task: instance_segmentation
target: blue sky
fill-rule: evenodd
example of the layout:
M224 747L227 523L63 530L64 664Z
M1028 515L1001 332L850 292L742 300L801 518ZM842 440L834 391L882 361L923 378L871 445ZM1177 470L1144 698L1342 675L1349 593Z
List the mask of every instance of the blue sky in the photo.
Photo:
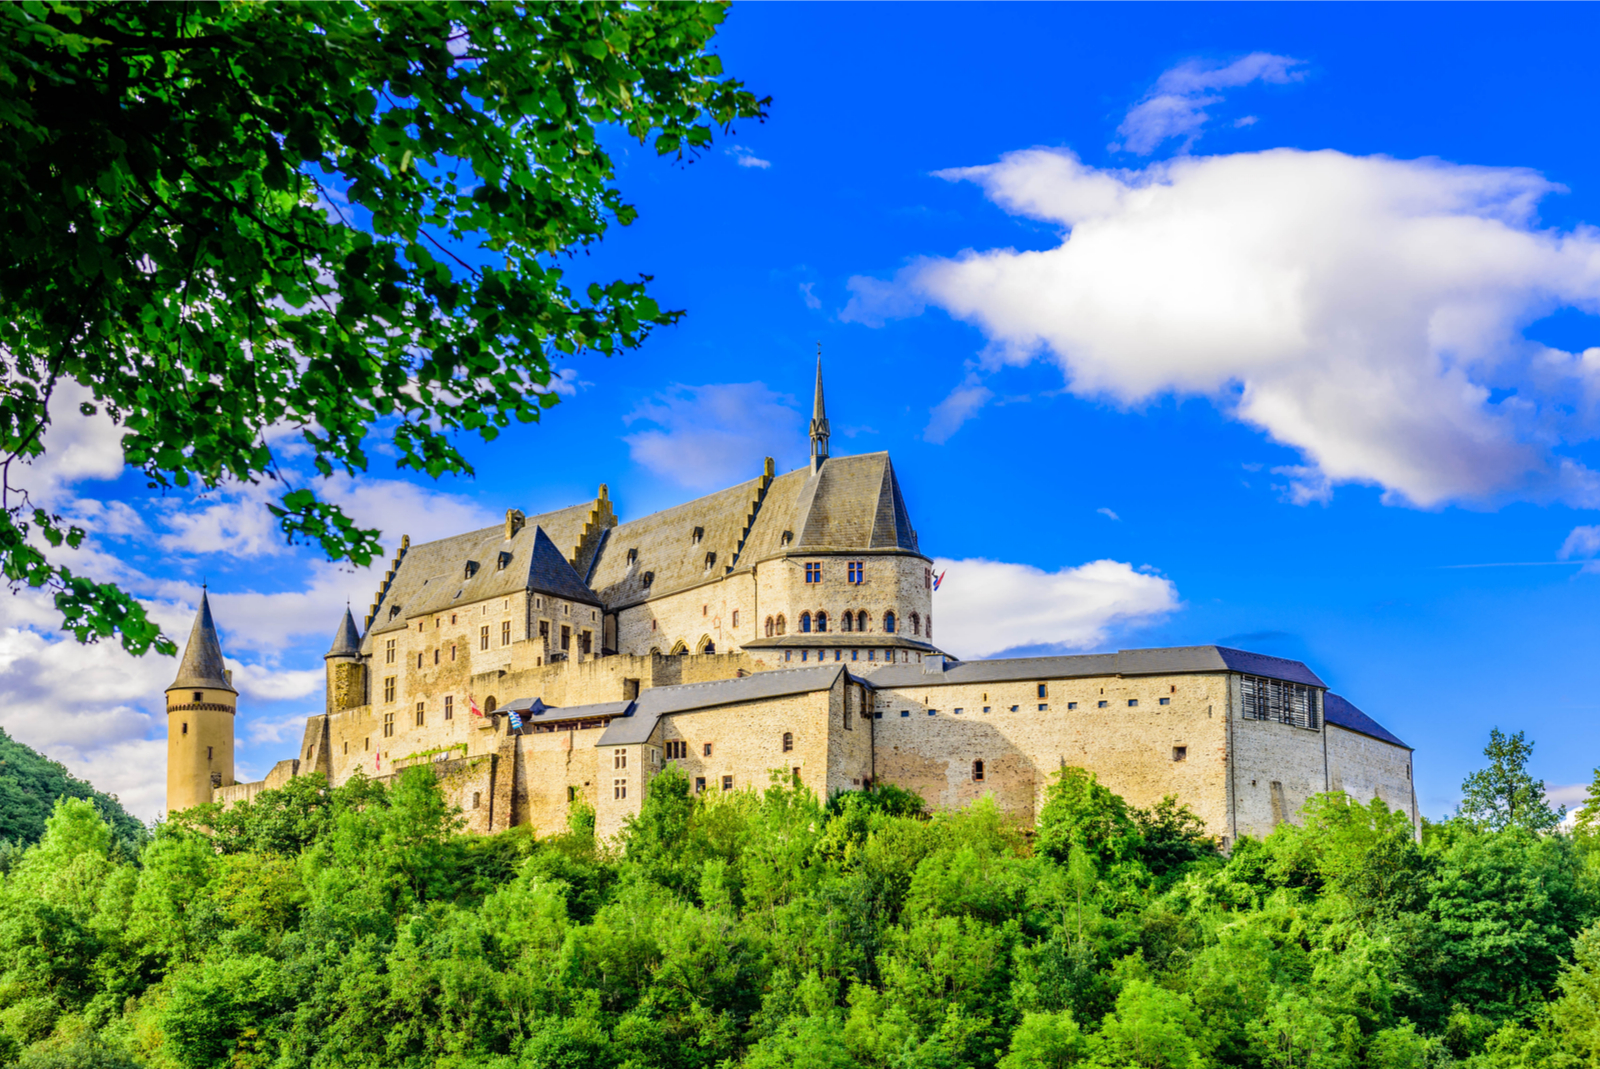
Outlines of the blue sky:
M757 473L764 455L800 464L814 347L822 345L836 452L892 451L924 549L949 563L938 611L943 641L960 655L1218 642L1306 660L1330 684L1417 748L1418 798L1430 817L1448 814L1493 725L1535 739L1534 769L1567 801L1600 761L1595 611L1600 557L1600 161L1588 62L1600 15L1592 6L1092 5L764 5L735 6L717 46L729 70L774 99L769 122L745 124L699 161L679 168L619 142L620 184L641 218L571 265L575 278L654 275L656 296L689 315L632 355L569 361L563 401L541 424L471 448L479 478L435 484L402 478L380 458L367 478L334 487L391 545L587 498L605 481L625 519ZM154 502L115 464L115 430L64 424L40 483L98 532L83 562L130 583L183 635L204 576L242 685L239 773L256 776L295 748L298 717L321 708L321 657L347 596L361 615L376 582L275 544L257 490ZM22 597L0 619L0 724L153 815L161 808L162 694L173 664L61 642L46 606Z

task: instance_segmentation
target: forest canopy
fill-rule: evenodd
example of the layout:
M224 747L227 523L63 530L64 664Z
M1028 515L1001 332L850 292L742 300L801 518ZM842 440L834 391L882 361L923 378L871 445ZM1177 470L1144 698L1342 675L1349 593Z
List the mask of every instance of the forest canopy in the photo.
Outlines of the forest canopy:
M928 815L917 796L888 787L822 799L777 778L767 790L697 795L669 768L616 842L595 842L592 814L580 811L565 834L539 839L523 827L491 836L466 835L427 769L410 769L389 787L359 777L335 789L309 776L226 811L201 807L163 826L137 857L123 856L93 804L61 800L42 840L15 860L0 887L0 1065L132 1067L456 1067L460 1069L802 1067L1042 1069L1060 1067L1409 1069L1600 1065L1600 857L1590 833L1543 833L1459 817L1429 828L1421 843L1405 814L1336 794L1317 796L1294 823L1219 856L1187 810L1170 799L1149 812L1131 807L1081 769L1061 771L1033 828L1017 828L986 798L960 811Z

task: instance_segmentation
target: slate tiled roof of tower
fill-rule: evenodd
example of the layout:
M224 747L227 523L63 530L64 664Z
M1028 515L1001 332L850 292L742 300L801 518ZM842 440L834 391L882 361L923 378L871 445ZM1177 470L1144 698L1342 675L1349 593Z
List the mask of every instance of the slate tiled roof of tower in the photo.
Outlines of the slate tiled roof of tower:
M360 633L356 626L351 610L347 605L347 610L337 630L332 644L325 657L348 656L358 656L360 652Z
M229 679L209 603L207 594L203 591L198 611L175 678L169 689L216 689L237 693Z

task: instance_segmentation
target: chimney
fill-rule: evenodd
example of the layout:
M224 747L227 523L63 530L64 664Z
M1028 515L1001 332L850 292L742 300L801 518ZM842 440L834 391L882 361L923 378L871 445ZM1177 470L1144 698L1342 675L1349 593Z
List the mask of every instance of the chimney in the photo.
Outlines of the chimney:
M929 654L923 656L922 663L923 674L943 674L946 670L946 657L942 654Z

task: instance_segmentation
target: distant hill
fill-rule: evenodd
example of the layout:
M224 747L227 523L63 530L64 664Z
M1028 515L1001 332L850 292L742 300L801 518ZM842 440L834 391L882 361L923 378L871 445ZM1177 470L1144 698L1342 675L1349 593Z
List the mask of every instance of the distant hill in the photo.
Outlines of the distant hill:
M94 789L90 784L69 774L61 764L13 739L0 728L0 842L20 842L25 845L37 842L43 833L46 821L57 799L63 796L91 800L119 838L138 840L146 833L142 823L126 812L117 799Z

